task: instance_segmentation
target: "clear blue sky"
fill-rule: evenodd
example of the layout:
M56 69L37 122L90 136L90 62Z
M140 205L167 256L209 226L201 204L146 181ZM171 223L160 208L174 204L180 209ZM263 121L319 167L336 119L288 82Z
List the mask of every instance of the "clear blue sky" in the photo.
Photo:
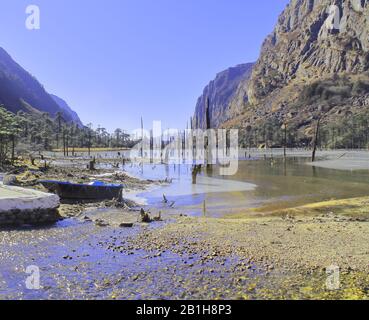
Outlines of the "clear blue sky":
M197 100L206 84L219 72L231 66L256 60L263 40L273 29L279 15L289 1L283 0L103 0L0 0L0 45L11 54L14 59L37 78L48 91L65 99L78 113L84 123L100 124L110 130L120 127L131 130L140 126L140 116L143 115L146 126L154 120L163 120L164 127L183 128L187 120L192 114ZM25 8L31 4L39 5L41 12L41 29L33 32L25 28Z

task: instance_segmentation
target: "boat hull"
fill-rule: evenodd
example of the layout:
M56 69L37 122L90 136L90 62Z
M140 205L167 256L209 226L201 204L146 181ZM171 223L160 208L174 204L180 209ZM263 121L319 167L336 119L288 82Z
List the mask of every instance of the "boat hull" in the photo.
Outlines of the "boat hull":
M123 186L98 186L79 184L68 183L64 183L53 181L39 181L43 186L50 191L58 195L61 199L78 200L105 200L120 199Z

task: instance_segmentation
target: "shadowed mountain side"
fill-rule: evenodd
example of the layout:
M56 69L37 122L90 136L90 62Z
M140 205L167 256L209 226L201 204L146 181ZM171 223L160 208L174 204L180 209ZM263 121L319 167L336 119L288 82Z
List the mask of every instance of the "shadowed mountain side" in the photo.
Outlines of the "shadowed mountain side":
M21 111L29 113L45 112L50 114L53 118L60 111L63 115L64 119L68 122L75 122L80 125L82 124L76 113L74 112L63 104L59 105L59 101L55 101L52 96L47 93L43 86L39 83L37 79L17 64L5 50L0 47L0 104L4 105L6 109L14 113Z

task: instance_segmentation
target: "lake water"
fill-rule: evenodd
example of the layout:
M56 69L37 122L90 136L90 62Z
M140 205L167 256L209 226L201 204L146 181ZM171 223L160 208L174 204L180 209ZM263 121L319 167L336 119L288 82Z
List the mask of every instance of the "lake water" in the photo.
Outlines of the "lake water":
M147 200L147 205L161 210L172 206L171 210L197 216L202 215L205 200L207 215L217 217L232 214L249 213L251 208L260 208L265 212L277 209L289 208L315 202L337 199L365 196L369 194L369 170L358 171L338 170L323 168L317 168L307 164L310 160L306 158L290 158L285 161L278 159L240 161L237 174L230 176L220 176L218 172L220 168L214 167L212 172L203 171L198 178L198 184L193 187L191 179L191 167L187 165L150 165L126 167L126 171L138 177L149 179L173 179L172 184L154 189L139 195ZM167 204L163 204L163 193L168 200Z

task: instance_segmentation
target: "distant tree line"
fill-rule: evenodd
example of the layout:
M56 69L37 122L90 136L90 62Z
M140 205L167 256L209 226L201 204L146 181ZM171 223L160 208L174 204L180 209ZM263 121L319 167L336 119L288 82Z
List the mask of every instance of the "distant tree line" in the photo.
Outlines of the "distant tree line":
M290 105L290 109L298 113L302 107L309 106L315 107L314 116L313 121L307 120L304 126L310 125L310 130L304 132L302 128L302 124L292 123L288 121L285 123L277 119L270 118L257 125L243 127L240 133L242 147L256 147L265 146L266 148L281 147L285 146L289 148L303 147L306 148L312 147L316 143L318 147L328 149L362 149L369 148L369 115L364 110L359 114L339 114L331 116L329 122L326 117L331 108L350 106L356 98L369 98L369 71L358 75L335 75L330 79L321 79L305 86L301 92L299 98ZM316 128L319 122L319 130Z
M136 143L131 140L129 135L122 129L116 129L114 133L110 133L104 128L99 126L97 129L93 129L92 124L81 127L73 123L65 121L61 113L58 113L54 119L48 113L32 114L21 112L15 114L8 111L2 106L0 106L0 167L7 161L13 161L17 153L21 154L26 153L42 151L49 151L55 149L60 149L66 156L73 155L75 148L85 148L89 150L93 148L127 148L131 147Z
M257 148L261 147L268 148L281 148L285 146L288 148L308 148L312 147L315 132L318 121L312 122L312 130L309 135L305 135L299 129L296 124L284 123L275 119L265 121L257 126L247 126L240 131L240 142L242 147L247 148ZM333 121L328 121L321 123L317 138L317 144L319 148L328 149L369 149L369 114L361 113L363 114L351 115L348 117L342 117Z

